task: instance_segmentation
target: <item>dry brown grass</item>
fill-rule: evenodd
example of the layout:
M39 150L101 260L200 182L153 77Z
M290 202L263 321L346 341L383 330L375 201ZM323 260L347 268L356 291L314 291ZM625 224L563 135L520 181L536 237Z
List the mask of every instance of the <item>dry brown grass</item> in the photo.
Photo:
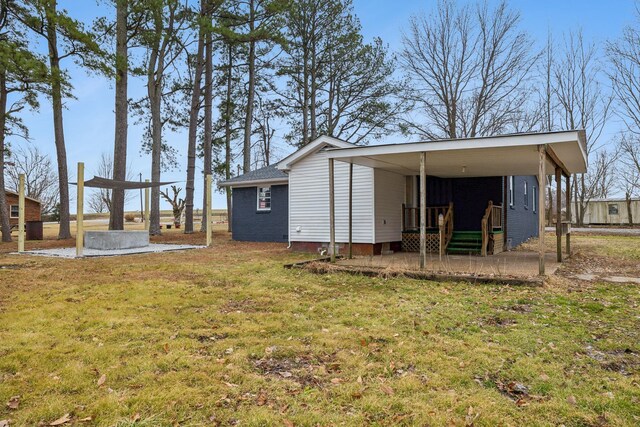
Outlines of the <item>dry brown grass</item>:
M87 425L458 425L637 425L640 421L640 317L640 286L603 283L582 283L560 275L542 288L428 282L402 278L371 278L334 273L322 275L282 268L283 264L310 257L289 252L284 245L234 242L219 228L212 248L182 252L73 260L10 255L16 244L0 245L0 283L0 420L11 419L13 425L47 424L69 413L70 424ZM629 240L576 240L576 250L600 257L614 257L619 244L636 245ZM154 241L203 243L203 234L185 235L173 229ZM48 241L28 245L62 245L69 242Z

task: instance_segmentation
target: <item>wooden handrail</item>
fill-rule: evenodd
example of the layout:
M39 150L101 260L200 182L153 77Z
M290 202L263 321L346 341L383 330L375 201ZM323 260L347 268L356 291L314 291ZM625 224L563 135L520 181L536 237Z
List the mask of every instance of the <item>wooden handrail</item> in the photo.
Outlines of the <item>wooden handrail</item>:
M489 239L489 222L493 212L493 202L490 200L481 221L482 241L481 252L481 256L487 256L488 247Z
M453 232L453 219L454 217L453 204L454 203L450 202L445 215L444 214L443 222L439 230L441 238L440 253L443 256L451 240Z
M417 231L420 227L420 207L408 207L403 204L402 231L412 230ZM449 210L449 206L437 206L433 207L426 207L427 214L426 229L438 230L438 218L440 214L446 215L447 211Z
M491 234L497 231L502 231L503 225L503 207L500 205L494 205L492 201L489 202L484 215L481 221L482 239L481 256L487 256L488 252L488 246Z

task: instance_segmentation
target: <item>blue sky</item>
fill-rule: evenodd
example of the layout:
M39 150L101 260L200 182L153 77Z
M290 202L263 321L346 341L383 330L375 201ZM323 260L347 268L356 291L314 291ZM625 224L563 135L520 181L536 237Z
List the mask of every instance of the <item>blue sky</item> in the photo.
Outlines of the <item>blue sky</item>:
M113 87L111 82L100 76L88 75L83 71L71 66L70 71L76 99L66 101L64 116L70 180L75 179L76 162L84 161L88 179L92 176L102 152L112 153L113 147L114 121L113 110ZM549 30L559 40L564 32L582 28L586 39L600 44L619 36L624 26L635 23L634 0L510 0L510 5L521 12L523 29L527 30L542 46ZM435 0L353 0L356 15L361 19L365 38L381 37L393 51L400 49L403 30L412 14L431 11L435 4ZM48 101L44 98L39 112L23 114L24 121L30 129L32 144L36 145L44 152L55 158L51 109ZM150 157L140 154L141 128L130 119L128 156L133 174L143 173L143 178L150 176ZM114 13L108 8L89 0L60 0L59 4L73 17L89 21L101 13ZM162 180L184 180L186 165L186 132L169 135L168 141L180 151L179 170L163 173ZM130 84L130 97L144 94L144 89L142 80L132 80ZM202 182L197 180L195 201L198 208L202 199ZM215 207L224 208L224 197L218 193L214 199ZM128 204L127 209L140 208L137 196ZM610 125L604 138L610 137L617 127L615 121ZM283 147L280 151L283 155L293 150L289 147ZM14 141L14 145L28 144L20 141ZM72 212L76 205L72 200ZM199 160L198 171L202 170Z

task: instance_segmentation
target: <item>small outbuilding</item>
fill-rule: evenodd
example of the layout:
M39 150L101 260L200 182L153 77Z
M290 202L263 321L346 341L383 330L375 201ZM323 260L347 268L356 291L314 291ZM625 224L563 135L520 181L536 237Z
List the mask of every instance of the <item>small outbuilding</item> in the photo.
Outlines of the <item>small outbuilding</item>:
M18 226L19 210L19 194L5 189L7 205L9 209L10 223L12 228L17 227ZM36 221L41 221L41 201L29 197L25 197L25 222Z
M41 215L41 202L33 198L25 197L25 222L26 240L42 240L43 236L43 225ZM12 229L17 229L19 220L19 194L5 189L6 200L9 212L10 225Z
M601 199L592 199L586 205L583 221L583 225L623 225L628 226L640 224L640 199L634 198L629 199L621 198L605 198ZM574 204L573 215L573 222L576 223L576 216L579 211L578 206Z

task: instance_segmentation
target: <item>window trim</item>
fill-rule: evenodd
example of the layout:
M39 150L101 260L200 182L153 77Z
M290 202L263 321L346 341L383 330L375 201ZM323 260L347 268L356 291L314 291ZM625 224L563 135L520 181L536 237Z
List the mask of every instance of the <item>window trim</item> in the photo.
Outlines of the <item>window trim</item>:
M536 213L537 211L537 190L536 186L532 186L532 209L533 213Z
M619 204L617 203L608 203L607 206L607 211L609 216L618 216L619 214L620 209L619 208ZM616 213L611 213L611 208L614 207L616 211Z
M510 208L514 208L515 206L515 188L514 190L515 185L515 181L513 176L509 176L509 204Z
M527 209L529 208L529 204L528 183L527 181L524 181L524 208Z
M9 209L10 213L10 215L9 215L11 219L15 219L19 218L19 205L12 204ZM13 209L15 206L17 213L17 215L13 215Z
M258 212L270 212L271 210L271 204L272 198L271 191L271 187L270 185L268 186L260 186L256 187L257 191L256 196L257 196L256 201L256 208ZM268 189L268 196L266 196L265 195L265 199L268 197L268 203L269 207L262 208L260 207L261 189Z

